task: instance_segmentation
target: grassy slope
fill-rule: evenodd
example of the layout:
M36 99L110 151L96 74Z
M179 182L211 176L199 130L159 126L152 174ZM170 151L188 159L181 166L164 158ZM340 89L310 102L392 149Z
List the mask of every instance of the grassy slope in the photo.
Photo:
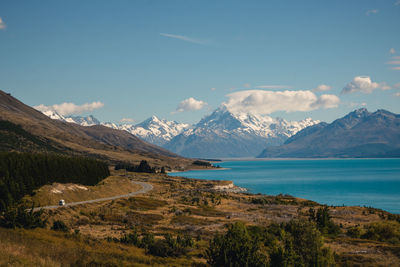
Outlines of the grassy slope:
M125 194L139 190L141 186L130 182L128 178L117 176L111 176L101 181L97 186L81 186L73 184L65 184L55 183L51 185L46 185L35 191L35 196L27 196L23 199L28 202L34 202L38 206L57 205L60 199L64 199L67 203L108 197Z
M154 257L145 254L144 250L136 247L113 243L102 240L94 240L90 238L79 235L62 233L44 229L28 230L12 230L0 228L0 262L0 266L89 266L127 266L170 266L174 265L178 266L186 266L190 265L190 261L185 259L174 259Z

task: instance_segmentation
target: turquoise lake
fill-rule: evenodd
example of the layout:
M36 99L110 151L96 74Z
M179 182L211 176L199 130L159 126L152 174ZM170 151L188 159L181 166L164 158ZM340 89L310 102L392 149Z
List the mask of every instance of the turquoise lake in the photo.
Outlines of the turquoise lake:
M400 213L400 159L306 159L304 160L281 160L227 161L215 164L228 169L222 170L207 170L170 173L171 176L182 176L190 178L217 180L232 180L235 185L246 188L252 193L261 193L270 195L287 194L315 201L322 204L354 206L369 206L382 209L394 213Z

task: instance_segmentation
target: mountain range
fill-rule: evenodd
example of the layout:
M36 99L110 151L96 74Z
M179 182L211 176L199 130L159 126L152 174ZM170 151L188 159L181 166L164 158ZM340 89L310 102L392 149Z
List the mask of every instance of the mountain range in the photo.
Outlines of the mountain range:
M400 116L385 110L381 110L371 113L364 108L356 110L336 120L329 124L308 118L301 121L289 121L279 118L243 113L234 113L222 106L194 125L185 124L172 121L162 120L154 116L136 125L124 124L101 123L92 116L84 117L63 117L56 113L46 114L52 118L82 125L103 125L115 129L124 130L151 143L159 145L168 150L185 157L212 158L257 157L264 158L313 158L336 157L400 157Z
M207 158L250 157L257 155L267 146L275 146L283 144L287 139L302 129L319 123L319 121L315 121L310 118L300 121L289 121L279 118L274 119L268 116L264 116L244 113L234 113L229 110L225 106L221 106L208 116L204 117L199 123L193 125L164 120L154 116L136 125L129 124L101 123L92 116L84 117L64 117L53 111L44 113L52 118L68 122L73 122L84 126L97 125L103 125L115 129L124 130L141 138L146 141L163 147L173 152L186 157Z
M304 129L285 141L284 145L266 148L258 157L281 158L324 158L333 157L340 158L345 157L362 158L375 157L400 157L400 115L382 109L370 114L367 109L363 108L354 111L341 118L336 120L329 124L325 123L321 123Z

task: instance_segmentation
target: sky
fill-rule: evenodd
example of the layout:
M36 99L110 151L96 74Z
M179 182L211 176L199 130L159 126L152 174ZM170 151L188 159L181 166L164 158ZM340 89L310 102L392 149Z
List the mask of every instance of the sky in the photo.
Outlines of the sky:
M138 123L151 116L188 123L195 123L218 107L225 106L235 112L247 112L292 120L300 120L308 117L328 122L340 117L355 109L364 107L371 111L385 109L400 114L400 0L269 1L145 0L27 1L1 0L0 5L0 89L10 93L25 103L43 110L53 109L64 115L93 115L101 121Z

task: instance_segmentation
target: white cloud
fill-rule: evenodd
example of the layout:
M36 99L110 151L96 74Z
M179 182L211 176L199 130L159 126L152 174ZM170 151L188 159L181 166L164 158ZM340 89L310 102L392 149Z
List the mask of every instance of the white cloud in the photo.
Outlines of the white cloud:
M392 86L395 88L400 88L400 83L397 83Z
M396 93L392 94L397 97L400 97L400 92L398 92Z
M134 119L130 118L123 118L119 121L122 123L133 123L134 121Z
M393 48L392 47L389 51L390 54L395 54L396 52L397 51Z
M207 103L203 101L194 99L195 98L191 97L189 98L184 100L179 103L176 109L176 112L192 111L199 110L207 106Z
M213 91L215 91L217 89L213 87L213 88L210 89Z
M390 69L395 70L400 70L400 66L396 67L393 67Z
M393 4L397 6L400 5L400 0L397 1Z
M64 116L83 113L83 112L90 111L101 108L105 105L102 102L98 101L99 102L86 103L82 105L77 105L73 103L68 103L66 102L61 104L57 104L50 106L46 106L42 104L38 105L39 106L34 106L34 108L40 111L55 111L61 115Z
M7 28L6 27L6 25L0 16L0 30Z
M366 93L368 94L373 92L374 90L379 88L385 90L391 89L390 85L389 87L385 82L380 83L372 82L371 78L368 76L357 76L342 89L341 93L344 94L358 92Z
M164 33L160 33L160 35L165 37L172 38L189 42L197 44L205 45L209 43L208 41L204 40L196 39L181 35L172 34Z
M261 86L256 86L256 88L261 89L289 89L293 88L292 86L282 85L259 85Z
M319 92L324 91L330 91L328 90L332 89L332 87L328 85L322 84L313 89L313 91Z
M377 9L371 9L373 10L368 10L366 13L367 16L369 16L369 15L378 13L380 11Z
M309 111L321 108L332 108L337 107L341 100L336 95L322 95L319 97L309 90L289 91L290 90L279 91L249 90L227 94L228 100L226 103L222 103L232 112L243 112L257 114L269 114L273 112L280 111L292 112L299 111Z

